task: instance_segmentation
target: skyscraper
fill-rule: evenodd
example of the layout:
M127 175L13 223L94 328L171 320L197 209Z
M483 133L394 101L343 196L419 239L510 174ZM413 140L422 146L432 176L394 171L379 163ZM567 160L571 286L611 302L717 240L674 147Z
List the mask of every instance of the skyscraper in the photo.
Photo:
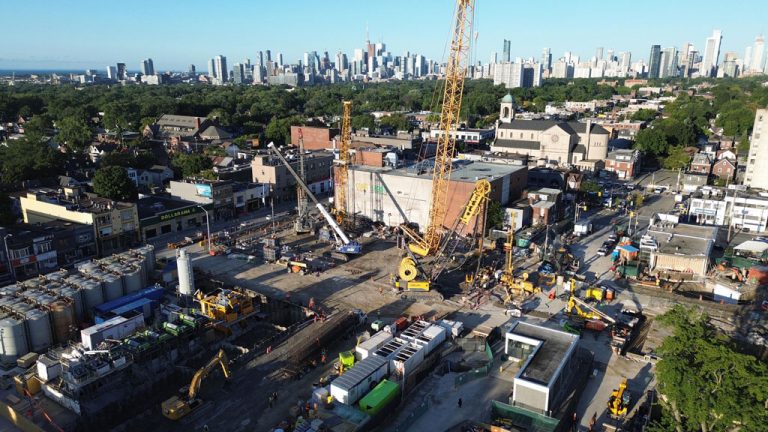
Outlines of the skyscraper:
M154 69L153 62L151 58L146 59L142 61L141 69L142 75L153 75L155 74Z
M602 47L597 47L595 56L597 61L599 61L603 59L604 52L604 48Z
M649 62L649 68L648 77L652 79L659 78L661 59L661 50L660 45L652 45L651 48Z
M228 80L228 70L226 61L226 57L221 55L217 55L213 60L217 83L220 84L226 83Z
M188 74L193 76L196 75L196 68L194 64L189 64L188 69Z
M540 62L544 71L547 71L551 70L552 64L552 56L550 48L544 48L542 51L541 58Z
M282 68L283 64L283 55L282 53L278 53L277 56L277 66L281 68Z
M677 77L678 65L677 59L678 61L677 49L674 47L669 47L662 50L661 54L659 72L659 78L673 77Z
M745 69L747 69L751 72L762 72L764 65L765 42L763 36L761 35L756 38L752 50L752 54L748 68L745 64Z
M511 58L511 41L504 39L503 42L503 49L502 62L506 62L506 63L510 62Z
M750 187L764 189L768 189L768 172L765 168L768 164L768 109L758 109L756 112L750 149L749 153L751 154L747 166L744 184Z
M713 32L712 36L706 39L701 69L699 72L699 76L712 77L716 76L722 38L722 31L716 28Z
M208 62L208 76L211 78L216 78L216 71L214 61L215 60L211 59Z
M117 78L117 70L115 66L107 66L107 78L112 80L116 80Z
M117 79L120 80L125 80L127 77L127 72L125 63L117 63Z
M270 50L266 50L265 53L266 58L264 59L268 62L272 60L271 53L271 51Z
M233 65L233 83L236 84L243 84L245 81L245 72L244 65L240 63L237 63Z

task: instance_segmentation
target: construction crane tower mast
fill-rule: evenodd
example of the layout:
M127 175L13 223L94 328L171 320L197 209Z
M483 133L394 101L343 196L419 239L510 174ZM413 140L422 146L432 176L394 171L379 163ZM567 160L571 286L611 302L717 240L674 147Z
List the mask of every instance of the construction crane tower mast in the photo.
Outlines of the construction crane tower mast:
M341 133L341 137L339 151L338 165L336 170L335 189L336 194L335 199L335 215L337 223L343 226L347 226L349 222L347 219L347 199L348 177L348 168L350 164L351 130L351 101L343 101L343 111Z
M449 57L446 70L446 76L439 127L439 133L433 172L432 199L429 216L429 223L422 242L418 242L422 250L418 253L424 256L435 252L440 244L442 232L442 226L448 206L448 190L452 167L452 159L455 148L455 138L452 134L459 126L464 85L469 59L472 36L472 25L474 12L475 0L457 0Z

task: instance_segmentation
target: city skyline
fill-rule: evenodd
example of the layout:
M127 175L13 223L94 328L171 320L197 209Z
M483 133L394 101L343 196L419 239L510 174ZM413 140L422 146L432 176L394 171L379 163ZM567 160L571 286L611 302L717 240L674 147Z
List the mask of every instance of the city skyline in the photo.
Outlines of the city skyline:
M286 63L297 63L306 51L328 52L333 55L340 50L348 55L365 42L367 27L371 42L385 42L392 55L401 55L407 51L420 53L438 62L443 60L453 2L428 1L424 8L427 14L404 13L405 2L391 2L386 5L372 4L364 10L356 10L351 3L345 1L325 5L322 11L314 10L309 2L252 5L244 2L230 2L226 7L209 10L206 3L191 0L188 12L169 5L138 1L131 10L84 0L78 9L48 1L20 5L16 20L8 24L5 54L0 59L0 69L102 69L108 65L123 61L130 70L140 70L142 59L153 58L156 72L170 70L183 71L192 63L202 71L211 57L221 54L235 62L254 58L258 51L270 49L275 54L282 53ZM721 62L723 53L733 51L742 56L757 36L768 33L768 26L761 18L768 10L763 2L748 1L725 5L712 1L691 3L650 1L640 10L621 5L608 8L608 3L599 1L575 4L512 4L498 0L480 0L477 5L475 20L477 40L472 60L487 63L496 51L502 57L504 40L511 40L510 54L512 58L539 57L542 48L549 47L555 60L568 50L584 58L594 55L596 47L632 52L635 57L646 56L651 45L682 48L685 43L692 43L700 52L714 29L722 30ZM136 22L144 13L153 15L153 22L185 17L185 26L152 26L152 31L136 31ZM659 16L656 23L675 22L674 26L659 25L653 33L637 34L626 21L642 22ZM188 34L182 29L210 28L210 21L223 22L237 37L227 32L202 33L193 31ZM545 15L550 27L541 27L542 19L514 19L515 26L509 26L509 16L532 16ZM49 38L29 32L43 25L58 36ZM110 22L110 32L95 29L92 22ZM739 20L723 23L722 16L739 16ZM253 20L254 16L271 17L264 24ZM663 6L664 14L652 14L655 5ZM674 19L679 14L685 14L686 20ZM334 17L346 23L339 25L333 22ZM316 23L318 17L327 18L322 24ZM423 28L434 28L435 32L425 32ZM242 24L242 31L234 32Z

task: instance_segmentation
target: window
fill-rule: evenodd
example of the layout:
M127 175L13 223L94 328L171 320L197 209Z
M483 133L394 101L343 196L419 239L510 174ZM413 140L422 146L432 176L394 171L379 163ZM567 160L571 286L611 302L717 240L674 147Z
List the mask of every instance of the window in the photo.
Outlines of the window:
M34 244L35 255L36 254L41 254L47 252L51 250L51 243L49 242L41 242L43 243L38 243Z
M523 138L523 134L521 131L520 136L521 140Z
M26 257L30 255L30 251L28 246L24 248L20 249L11 249L10 251L10 255L12 259L18 259Z
M531 140L535 139L534 138L534 134L532 132L531 134Z
M133 212L130 210L126 210L121 212L121 218L123 222L129 221L133 220Z

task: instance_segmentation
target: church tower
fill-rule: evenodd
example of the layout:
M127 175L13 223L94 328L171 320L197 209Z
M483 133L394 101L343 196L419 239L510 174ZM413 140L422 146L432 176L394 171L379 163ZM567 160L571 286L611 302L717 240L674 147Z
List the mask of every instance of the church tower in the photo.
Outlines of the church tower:
M501 99L499 119L501 123L510 123L515 117L515 102L513 97L509 93Z

